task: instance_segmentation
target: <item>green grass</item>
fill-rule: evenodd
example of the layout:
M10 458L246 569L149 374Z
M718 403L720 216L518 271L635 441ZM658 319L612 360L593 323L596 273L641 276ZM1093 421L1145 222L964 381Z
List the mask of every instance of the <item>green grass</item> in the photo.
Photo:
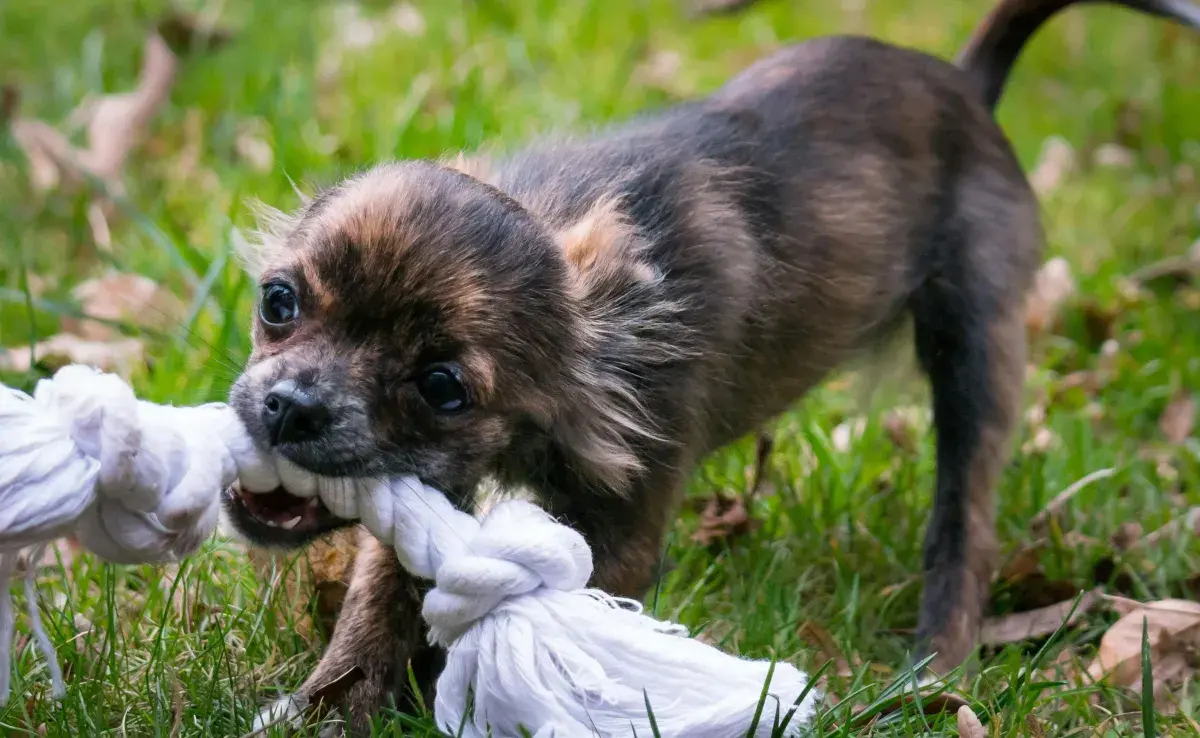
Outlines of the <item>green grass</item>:
M298 202L289 182L324 183L382 158L433 156L490 142L515 144L547 129L581 129L712 89L748 62L788 42L841 31L863 32L947 57L991 4L987 1L879 0L867 3L772 0L733 18L690 21L671 0L418 2L426 27L418 37L396 32L374 46L323 63L334 29L332 6L302 0L204 4L237 34L221 51L184 60L177 86L127 170L129 194L113 224L113 254L91 258L84 199L32 191L23 158L10 137L0 131L0 346L16 346L59 331L71 287L109 265L151 276L192 306L185 330L147 337L154 365L133 378L141 396L183 404L222 398L247 350L251 287L229 257L236 227L249 225L248 197L289 208ZM1093 566L1121 522L1138 521L1149 531L1200 500L1200 439L1169 447L1160 436L1157 419L1177 389L1200 389L1200 302L1195 288L1146 292L1129 301L1122 278L1145 264L1183 252L1200 234L1200 36L1170 32L1165 23L1108 7L1084 6L1058 19L1027 48L998 113L1026 168L1032 168L1047 137L1062 136L1079 151L1080 166L1043 200L1050 255L1066 256L1078 276L1081 296L1067 306L1062 328L1034 345L1028 401L1042 403L1057 443L1044 453L1020 451L1035 429L1024 425L1000 493L999 527L1006 554L1029 540L1028 521L1055 494L1095 469L1116 470L1080 493L1041 558L1048 577L1082 589L1093 587ZM765 493L752 503L762 527L717 552L689 542L697 516L685 511L671 538L672 569L651 604L659 615L680 620L739 654L784 659L815 672L825 661L804 623L825 629L854 675L829 677L828 687L845 701L822 718L827 735L955 734L954 714L925 716L911 708L871 725L872 708L852 719L851 705L881 707L908 654L920 587L921 540L929 509L934 466L928 434L911 453L891 444L881 422L889 406L922 402L923 388L904 374L860 405L866 378L847 375L815 392L778 424ZM0 733L57 735L241 735L262 703L300 682L321 648L295 633L280 590L258 580L236 547L216 541L175 571L102 565L84 556L40 576L43 617L69 674L66 700L50 700L45 665L29 644L18 652L14 699L0 711ZM157 0L109 2L10 0L0 5L0 80L22 88L21 114L59 124L84 95L129 89L137 75L145 26L164 9ZM1037 669L1067 653L1086 665L1113 615L1101 611L1050 639L991 651L959 685L994 736L1034 735L1029 715L1050 735L1143 735L1142 705L1137 697L1110 687L1047 686ZM1200 569L1200 542L1184 537L1114 558L1119 578L1133 597L1197 596L1187 583ZM705 463L690 489L697 496L744 489L755 446L749 439ZM1067 375L1101 367L1096 316L1108 312L1118 349L1100 389L1072 387ZM259 171L238 155L238 134L250 124L274 152L273 167ZM1128 169L1087 166L1093 148L1117 140L1134 153ZM1196 723L1164 710L1156 719L1160 732L1197 735ZM843 449L831 440L838 424L861 415L869 422ZM677 70L662 80L644 72L646 59L678 54ZM428 720L397 718L383 732L434 735ZM1198 711L1195 688L1180 692L1180 714ZM36 376L6 373L2 381L28 388ZM998 593L999 611L1013 607L1021 592ZM363 14L384 17L388 6L372 3Z

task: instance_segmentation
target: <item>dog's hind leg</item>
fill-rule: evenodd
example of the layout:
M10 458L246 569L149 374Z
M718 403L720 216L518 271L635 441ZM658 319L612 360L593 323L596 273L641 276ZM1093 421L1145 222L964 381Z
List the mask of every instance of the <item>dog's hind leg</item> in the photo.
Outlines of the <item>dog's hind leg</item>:
M974 650L996 561L995 490L1010 451L1011 435L1019 416L1025 361L1024 294L1041 247L1035 204L1024 188L1014 188L1010 181L993 174L957 194L952 213L935 240L922 271L928 276L911 300L918 358L931 383L937 439L937 476L933 510L924 545L925 583L918 627L919 655L936 654L931 669L942 674L961 664Z

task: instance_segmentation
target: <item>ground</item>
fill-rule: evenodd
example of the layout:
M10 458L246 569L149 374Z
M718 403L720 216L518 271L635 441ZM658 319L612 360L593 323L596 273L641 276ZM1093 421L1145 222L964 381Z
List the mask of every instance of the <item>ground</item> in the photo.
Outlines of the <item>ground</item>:
M11 349L80 325L71 289L112 269L144 275L179 302L116 315L153 361L132 361L134 386L146 398L183 404L222 398L246 353L252 288L230 254L253 198L291 208L301 190L384 158L433 156L490 142L515 144L547 129L583 129L712 89L748 62L786 43L836 32L865 33L942 56L951 56L991 3L987 0L768 1L734 16L694 19L673 1L365 3L357 15L345 7L284 0L186 4L232 33L223 47L183 54L177 80L123 169L126 194L97 229L86 194L36 190L17 139L0 128L0 344ZM1087 5L1064 14L1038 35L1018 64L997 115L1042 193L1049 257L1063 257L1078 287L1034 340L1024 422L1000 491L999 528L1008 569L994 589L993 616L1054 603L1095 587L1141 601L1199 597L1200 545L1184 524L1146 542L1129 544L1200 503L1200 444L1191 421L1200 384L1200 291L1179 280L1144 280L1138 270L1185 253L1200 236L1200 37L1120 9ZM855 372L836 376L778 424L763 483L747 504L754 524L705 545L695 539L705 498L747 492L756 445L751 438L705 463L690 488L699 503L682 514L670 541L671 568L647 605L741 654L784 659L822 675L832 703L819 728L823 734L956 734L956 715L883 710L911 642L920 586L921 540L930 505L934 460L921 383L909 371ZM281 589L262 583L236 545L216 540L177 570L109 567L81 554L44 566L39 581L43 617L67 668L69 689L61 703L50 700L44 661L23 638L16 653L15 697L0 713L0 730L10 735L241 735L261 704L300 682L320 653L320 643L297 630ZM1056 636L992 647L954 687L994 735L1199 734L1195 682L1159 690L1157 714L1122 687L1093 685L1083 675L1119 614L1119 601L1106 600ZM69 129L69 113L87 96L131 90L146 52L146 30L167 8L157 0L105 2L12 0L0 5L0 80L20 93L7 113ZM1044 526L1030 524L1051 498L1092 473L1089 482ZM52 362L47 358L26 372L13 352L0 379L27 388ZM435 735L428 719L397 717L380 734ZM1196 627L1190 629L1180 658L1184 675L1195 666ZM1161 637L1150 650L1157 659L1171 649ZM92 334L111 347L117 339L108 331Z

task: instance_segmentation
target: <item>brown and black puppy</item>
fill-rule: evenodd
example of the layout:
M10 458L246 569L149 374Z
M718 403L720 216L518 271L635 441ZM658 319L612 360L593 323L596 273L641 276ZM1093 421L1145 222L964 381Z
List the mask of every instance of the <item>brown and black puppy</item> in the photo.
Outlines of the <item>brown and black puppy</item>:
M1023 305L1042 248L1037 201L992 111L1020 49L1039 26L1071 0L1005 0L979 29L956 65L862 37L823 38L788 48L756 64L709 97L586 139L544 142L505 157L383 164L323 192L294 216L277 216L254 259L263 290L251 362L231 400L256 439L296 466L289 484L312 484L311 474L339 477L416 475L468 506L482 480L530 490L547 508L585 533L596 556L595 587L638 597L649 582L686 479L702 456L768 423L834 369L911 323L921 366L932 384L938 468L933 512L925 544L925 591L919 618L920 645L943 671L961 662L973 648L996 553L993 493L1018 413L1025 353ZM439 656L423 643L418 612L422 585L408 578L389 551L367 543L327 655L301 691L302 698L357 666L367 678L351 689L351 717L358 725L406 684L410 661L424 678L437 672ZM350 522L283 491L253 498L232 490L227 509L242 532L266 545L298 546ZM1121 4L1200 27L1200 11L1181 0L1130 0Z

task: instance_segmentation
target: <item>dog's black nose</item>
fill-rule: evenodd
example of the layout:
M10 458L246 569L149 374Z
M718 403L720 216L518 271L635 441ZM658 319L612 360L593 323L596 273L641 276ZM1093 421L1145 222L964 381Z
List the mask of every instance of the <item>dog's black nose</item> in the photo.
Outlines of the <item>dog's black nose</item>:
M274 385L265 398L262 413L262 420L269 433L273 444L300 442L315 439L329 425L330 415L327 407L309 392L299 388L293 380L283 380Z

